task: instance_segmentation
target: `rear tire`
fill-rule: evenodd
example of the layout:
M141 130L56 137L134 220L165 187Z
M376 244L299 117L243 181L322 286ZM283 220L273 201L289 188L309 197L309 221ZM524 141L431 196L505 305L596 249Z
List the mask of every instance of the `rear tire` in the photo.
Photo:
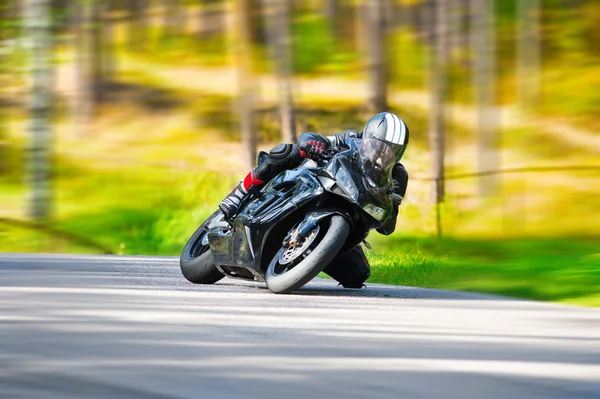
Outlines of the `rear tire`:
M330 219L319 222L321 230L326 230L321 239L310 253L301 261L290 269L278 273L277 269L282 267L279 263L279 257L283 249L277 252L273 258L267 269L265 279L268 289L273 292L279 294L289 293L298 289L310 281L330 263L334 259L345 243L349 233L350 227L348 221L343 217L339 215L334 215Z
M212 254L208 245L203 245L202 242L206 235L205 226L222 211L217 211L210 216L196 231L188 241L184 248L180 257L180 265L182 273L187 280L196 284L213 284L225 277L217 268L214 263Z

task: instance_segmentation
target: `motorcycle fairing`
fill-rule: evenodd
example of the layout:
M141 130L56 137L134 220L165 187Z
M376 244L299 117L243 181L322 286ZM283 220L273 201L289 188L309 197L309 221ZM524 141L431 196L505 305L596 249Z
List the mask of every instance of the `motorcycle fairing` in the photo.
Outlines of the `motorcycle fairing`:
M208 238L213 256L216 265L241 267L253 269L261 274L261 253L272 229L278 225L272 221L282 220L290 214L319 196L325 191L317 177L306 168L300 168L283 172L270 181L261 191L259 196L245 204L233 221L233 228L228 231L220 229L213 230L208 233Z

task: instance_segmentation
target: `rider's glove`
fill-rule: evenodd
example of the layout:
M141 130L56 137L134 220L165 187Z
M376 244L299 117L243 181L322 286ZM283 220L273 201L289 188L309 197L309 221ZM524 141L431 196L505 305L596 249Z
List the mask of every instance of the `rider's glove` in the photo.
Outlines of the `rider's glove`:
M304 145L300 147L300 150L305 153L307 157L313 160L318 161L323 160L325 157L326 146L324 143L314 140L310 140L312 141L307 141Z

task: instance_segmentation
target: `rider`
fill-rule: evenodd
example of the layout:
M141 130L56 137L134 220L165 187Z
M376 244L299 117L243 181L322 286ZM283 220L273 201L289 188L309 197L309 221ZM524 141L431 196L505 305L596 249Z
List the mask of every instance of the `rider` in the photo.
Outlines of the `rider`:
M237 212L242 202L251 190L259 188L283 171L298 167L307 158L316 161L322 160L328 149L340 150L349 148L345 141L350 138L367 139L374 138L388 144L394 153L397 162L394 166L392 172L395 193L404 198L408 182L408 175L402 164L398 162L402 157L409 140L409 130L404 121L394 114L387 112L382 112L369 119L362 133L356 130L347 130L332 136L323 136L312 132L303 133L298 140L298 144L280 144L271 149L268 154L264 154L258 166L252 170L247 175L222 202L219 206L227 219L232 218ZM370 274L370 268L360 245L343 256L335 259L324 271L348 288L360 288ZM389 218L377 231L382 234L389 235L394 231L400 202L394 201L393 211Z

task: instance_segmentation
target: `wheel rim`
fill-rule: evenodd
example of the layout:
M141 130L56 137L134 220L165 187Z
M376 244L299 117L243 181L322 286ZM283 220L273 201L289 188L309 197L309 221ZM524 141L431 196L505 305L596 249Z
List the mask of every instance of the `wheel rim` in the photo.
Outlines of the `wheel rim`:
M281 248L276 255L277 260L273 270L274 274L279 275L283 274L292 269L312 252L312 251L318 244L322 238L321 230L319 225L315 226L315 227L301 244L294 247L289 246L286 248Z

